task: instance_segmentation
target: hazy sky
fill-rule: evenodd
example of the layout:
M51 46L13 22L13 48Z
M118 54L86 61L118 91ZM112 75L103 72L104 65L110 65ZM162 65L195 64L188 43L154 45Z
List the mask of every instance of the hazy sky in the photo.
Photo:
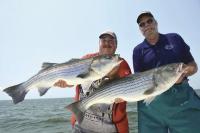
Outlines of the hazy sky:
M134 47L144 39L139 30L136 21L137 16L141 11L148 10L152 12L157 20L160 33L164 33L175 32L181 35L185 41L190 47L193 55L198 65L200 66L200 48L198 40L200 37L200 30L199 26L200 22L200 0L116 0L0 0L0 51L0 90L6 87L20 83L28 79L39 71L42 63L46 61L59 63L64 62L72 58L78 58L88 53L94 52L98 50L98 35L103 31L109 29L115 31L118 37L118 46L117 53L118 53L127 60L132 69L132 51ZM68 97L75 96L74 88L51 88L43 98ZM196 89L200 88L200 69L199 72L190 78L190 84ZM40 98L36 89L31 91L27 94L26 99L35 98ZM0 92L0 100L5 99L11 99L8 95L3 92Z

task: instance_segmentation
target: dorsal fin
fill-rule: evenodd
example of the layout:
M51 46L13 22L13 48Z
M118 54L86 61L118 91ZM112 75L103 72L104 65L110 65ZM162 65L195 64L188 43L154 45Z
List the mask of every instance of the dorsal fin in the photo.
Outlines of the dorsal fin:
M42 69L38 72L40 72L50 67L51 67L61 64L71 64L71 63L80 61L80 59L70 59L69 61L62 63L55 63L47 62L43 62L41 67Z
M82 59L75 58L73 58L68 61L63 64L70 64L71 63L80 61Z
M57 64L58 63L53 63L45 62L43 63L41 68L44 69L45 69L52 66Z
M54 66L58 64L63 64L61 63L56 63L44 62L41 67L43 69L44 69ZM80 61L80 59L70 59L69 61L62 63L65 64L69 64L75 62Z
M50 67L54 66L55 65L59 63L53 63L46 62L42 63L41 69L42 68L38 73L38 74L42 72Z

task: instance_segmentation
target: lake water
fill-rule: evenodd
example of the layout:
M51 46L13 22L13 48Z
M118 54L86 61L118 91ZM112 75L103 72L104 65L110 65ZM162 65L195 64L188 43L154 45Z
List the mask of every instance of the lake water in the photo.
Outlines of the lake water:
M12 101L7 100L9 101L4 100L0 101L0 133L70 133L71 131L71 127L70 120L71 112L64 108L67 105L73 102L73 98L59 98L57 99L45 99L29 100L25 100L22 102L16 105L13 104ZM128 103L128 108L127 108L129 123L130 133L137 133L137 112L136 103Z

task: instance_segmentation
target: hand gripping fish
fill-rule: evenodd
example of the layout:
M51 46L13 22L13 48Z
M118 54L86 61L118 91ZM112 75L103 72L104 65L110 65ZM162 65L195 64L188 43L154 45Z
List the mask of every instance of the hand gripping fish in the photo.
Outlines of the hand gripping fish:
M67 106L66 108L70 110L76 115L76 118L80 124L81 120L82 122L83 113L91 106L95 104L104 103L110 104L113 103L116 98L121 98L129 102L134 102L142 100L147 100L145 101L148 105L152 100L152 98L166 91L172 86L175 84L175 83L180 77L184 71L184 67L183 63L173 63L150 70L143 72L130 75L127 77L115 80L107 83L101 86L94 92L88 97L80 101L75 102Z
M84 59L73 59L67 62L63 63L43 63L42 68L38 73L26 81L17 85L12 86L2 90L12 97L14 105L24 100L25 96L29 90L38 88L38 90L40 94L40 96L44 95L57 81L62 80L66 81L67 83L71 85L84 84L84 82L91 82L100 79L108 74L114 68L120 64L121 62L119 59L119 55L114 55L110 56L106 55L101 55L103 56L98 56L90 58Z

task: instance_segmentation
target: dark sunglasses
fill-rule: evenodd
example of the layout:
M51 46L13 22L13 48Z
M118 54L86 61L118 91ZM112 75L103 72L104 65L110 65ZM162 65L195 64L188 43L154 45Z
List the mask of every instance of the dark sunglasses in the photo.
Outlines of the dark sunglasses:
M148 19L146 22L142 22L138 24L140 25L138 26L143 27L147 24L152 24L153 20L154 19Z

